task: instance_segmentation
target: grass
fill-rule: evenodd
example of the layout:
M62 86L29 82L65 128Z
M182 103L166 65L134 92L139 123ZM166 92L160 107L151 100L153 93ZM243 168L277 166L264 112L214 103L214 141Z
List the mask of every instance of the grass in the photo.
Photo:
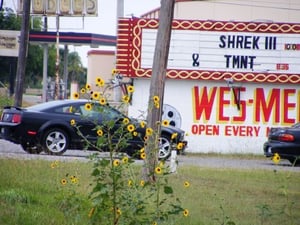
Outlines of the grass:
M205 168L190 166L183 166L178 168L178 173L170 175L170 180L184 208L190 209L190 217L171 218L168 224L205 225L229 224L229 220L240 225L286 225L300 224L300 172L293 172L258 170L218 169ZM90 180L91 164L77 161L71 162L59 162L58 169L50 169L50 161L36 160L26 160L0 159L0 224L28 225L75 224L88 224L89 220L87 215L91 206L86 197L89 193L91 178ZM76 188L77 193L72 202L65 202L64 199L70 192L60 184L61 178L70 176L75 174L79 179L79 184ZM82 208L71 207L73 211L66 213L66 204L78 203L79 201ZM188 189L183 187L183 181L189 181L191 185Z

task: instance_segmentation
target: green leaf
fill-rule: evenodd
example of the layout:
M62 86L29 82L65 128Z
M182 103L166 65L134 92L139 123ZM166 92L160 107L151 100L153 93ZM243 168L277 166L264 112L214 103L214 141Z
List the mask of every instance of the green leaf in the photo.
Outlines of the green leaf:
M167 194L172 194L173 192L173 191L172 187L168 186L164 186L164 193Z

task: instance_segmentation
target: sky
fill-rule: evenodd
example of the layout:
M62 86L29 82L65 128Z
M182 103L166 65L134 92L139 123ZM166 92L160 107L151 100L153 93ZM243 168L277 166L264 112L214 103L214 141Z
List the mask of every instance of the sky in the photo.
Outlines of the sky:
M117 15L116 14L117 0L98 0L98 17L87 17L83 20L80 16L80 18L69 17L67 18L60 17L60 32L81 32L101 34L108 35L116 35L116 19ZM124 17L138 16L154 9L160 7L160 0L124 0ZM77 51L81 57L82 62L85 67L87 67L87 52L92 49L89 47L69 46L69 51ZM48 17L48 31L56 31L56 22L55 18ZM9 7L16 10L17 4L17 0L4 0L4 7ZM98 49L108 49L110 48L103 46Z

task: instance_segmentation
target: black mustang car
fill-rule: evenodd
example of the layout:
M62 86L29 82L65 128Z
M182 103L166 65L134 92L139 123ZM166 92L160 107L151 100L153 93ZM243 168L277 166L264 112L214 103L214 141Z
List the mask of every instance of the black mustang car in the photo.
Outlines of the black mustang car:
M268 135L268 141L264 143L263 149L264 151L264 155L267 157L272 157L277 153L281 158L289 160L292 164L299 165L300 163L300 123L297 123L290 127L285 127L271 128L271 129Z
M135 119L130 119L118 110L108 105L102 105L98 102L93 102L86 100L57 100L39 104L25 108L21 108L9 106L5 107L1 116L0 123L0 137L13 143L20 144L25 151L29 153L39 153L43 151L49 154L57 155L61 155L68 149L82 149L86 144L87 140L95 144L99 135L96 128L108 121L116 121L114 126L120 126L125 117L129 123L134 125L136 134L131 137L120 151L126 152L130 155L138 155L139 150L144 146L144 139L146 131L145 127L139 126L140 122ZM159 153L158 158L163 159L167 159L170 155L172 150L176 148L176 144L181 143L183 152L187 144L184 138L184 131L172 126L161 126ZM176 139L171 139L173 133L177 133ZM116 140L111 141L117 142L117 135L114 136ZM111 128L112 132L118 128Z

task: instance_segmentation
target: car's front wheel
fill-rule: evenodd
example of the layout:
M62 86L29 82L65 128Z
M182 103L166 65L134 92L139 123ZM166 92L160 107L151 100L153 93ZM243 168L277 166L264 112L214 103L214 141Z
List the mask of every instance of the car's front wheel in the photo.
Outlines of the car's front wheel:
M158 158L161 160L165 160L169 158L171 154L171 144L170 137L166 135L162 135L159 140L159 145Z
M45 132L42 141L43 150L47 153L51 155L61 155L67 150L69 143L69 138L66 132L61 129L57 128L53 128Z

